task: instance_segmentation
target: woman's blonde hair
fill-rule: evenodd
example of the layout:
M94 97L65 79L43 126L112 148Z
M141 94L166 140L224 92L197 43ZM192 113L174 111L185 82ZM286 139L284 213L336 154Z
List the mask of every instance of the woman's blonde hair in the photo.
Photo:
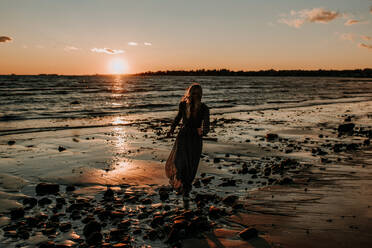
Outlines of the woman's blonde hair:
M188 87L184 95L181 100L181 101L186 103L186 114L188 118L189 118L192 113L195 116L200 107L201 103L202 93L202 88L200 84L198 83L193 83L192 85Z

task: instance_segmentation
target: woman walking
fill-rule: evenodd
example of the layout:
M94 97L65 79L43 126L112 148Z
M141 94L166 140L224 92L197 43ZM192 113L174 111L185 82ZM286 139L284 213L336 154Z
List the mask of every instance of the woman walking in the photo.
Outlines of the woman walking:
M196 174L202 150L202 137L208 133L210 128L209 113L209 109L205 104L201 102L202 94L201 84L193 83L186 91L179 104L179 108L178 113L174 120L168 133L168 137L172 135L176 127L182 119L182 126L178 134L172 150L167 160L165 168L166 174L170 181L170 183L177 192L183 194L184 199L188 197L192 187L192 183Z

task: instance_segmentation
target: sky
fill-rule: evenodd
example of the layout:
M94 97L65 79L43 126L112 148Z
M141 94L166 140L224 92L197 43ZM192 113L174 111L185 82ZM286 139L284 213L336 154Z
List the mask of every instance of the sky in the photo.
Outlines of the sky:
M372 0L195 0L6 0L0 0L0 74L29 74L52 73L74 75L84 74L129 73L164 70L219 69L224 68L232 70L299 69L351 69L372 67Z

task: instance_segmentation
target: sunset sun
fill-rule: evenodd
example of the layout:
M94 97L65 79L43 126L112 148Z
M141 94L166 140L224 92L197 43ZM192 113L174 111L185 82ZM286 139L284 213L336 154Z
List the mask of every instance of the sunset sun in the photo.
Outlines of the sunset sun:
M115 58L111 60L110 60L108 65L108 69L110 74L124 74L128 73L129 68L126 60L121 58Z

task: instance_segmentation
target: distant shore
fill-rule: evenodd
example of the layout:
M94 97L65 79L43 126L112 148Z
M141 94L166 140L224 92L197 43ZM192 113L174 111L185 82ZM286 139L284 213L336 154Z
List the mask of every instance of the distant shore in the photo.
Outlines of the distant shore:
M321 69L317 70L276 70L272 69L268 70L250 71L243 71L241 70L237 71L226 69L215 69L179 70L150 71L132 74L122 74L128 76L223 76L256 77L345 77L368 78L372 78L372 68L363 68L365 69L341 70L325 70ZM3 74L2 76L45 76L49 77L58 76L111 76L114 74L101 74L79 75L70 75L48 74L23 75L19 74Z

